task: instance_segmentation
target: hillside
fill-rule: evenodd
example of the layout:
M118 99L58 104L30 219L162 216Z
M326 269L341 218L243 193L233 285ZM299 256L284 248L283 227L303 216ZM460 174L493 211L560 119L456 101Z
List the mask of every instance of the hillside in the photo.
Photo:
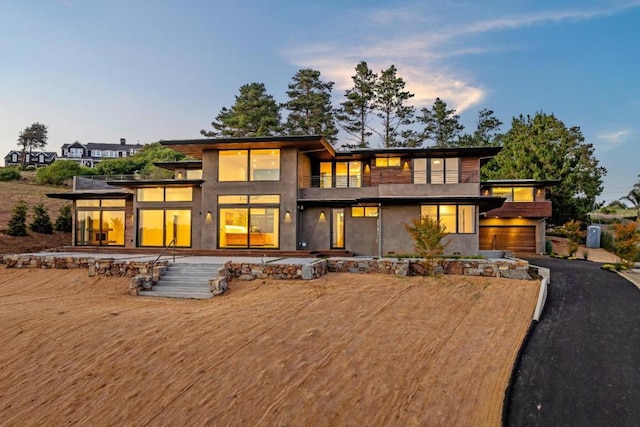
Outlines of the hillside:
M71 234L54 232L50 235L32 233L25 237L12 237L6 235L7 227L14 204L23 199L29 207L28 225L31 220L32 209L35 204L44 203L47 209L52 222L57 218L59 209L68 202L58 199L53 199L46 197L46 193L65 192L69 188L35 185L28 176L21 181L0 182L0 194L2 198L0 205L0 254L38 251L71 244Z

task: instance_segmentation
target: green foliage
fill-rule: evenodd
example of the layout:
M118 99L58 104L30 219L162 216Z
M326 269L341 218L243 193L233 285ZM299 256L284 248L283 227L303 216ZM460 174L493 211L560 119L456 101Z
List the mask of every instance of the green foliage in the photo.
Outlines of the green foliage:
M499 139L503 145L503 150L483 168L483 179L522 179L557 180L561 182L550 190L550 198L553 203L553 223L562 224L571 219L584 220L594 204L596 197L603 191L602 178L606 173L606 169L598 165L598 161L595 157L593 145L586 143L579 127L568 128L554 116L538 112L533 118L520 116L513 119L511 129Z
M323 135L330 143L335 144L337 138L338 130L335 125L331 100L331 93L334 82L322 82L319 71L307 68L299 70L293 77L288 87L287 95L290 100L282 105L289 112L284 128L286 135Z
M581 230L581 222L574 220L570 220L563 226L564 232L569 241L568 244L568 248L569 256L571 257L575 256L579 246L580 242L584 239L585 235L585 231Z
M456 114L454 109L448 110L446 103L437 97L431 108L423 108L421 111L422 115L416 118L419 122L423 123L425 127L422 136L424 139L431 140L439 147L449 147L458 146L457 142L464 127L459 121L460 117Z
M47 126L38 122L36 122L22 131L19 136L18 141L18 146L21 147L21 153L22 169L26 168L26 153L43 149L46 145L48 136Z
M638 223L634 222L629 222L626 224L618 224L614 225L615 241L614 245L615 253L630 266L636 261L640 261L640 233L638 233Z
M21 179L20 171L19 167L12 166L14 167L8 167L0 168L0 181L6 181L17 180Z
M71 204L66 204L59 209L59 213L57 218L54 224L55 231L66 232L72 232L72 215Z
M600 245L601 247L609 252L614 252L615 250L614 246L615 240L613 234L609 232L603 230L601 234Z
M382 126L380 130L374 130L381 138L384 147L420 146L420 144L414 132L406 127L414 123L414 119L415 107L406 104L415 95L405 90L405 82L402 78L397 76L397 68L392 64L388 69L382 71L374 86L375 95L374 108L375 113L382 121Z
M27 236L27 229L26 222L28 210L27 203L23 200L18 201L12 209L12 215L9 221L8 226L7 234L11 236Z
M553 252L553 244L551 240L546 240L545 243L545 253L548 254L552 254Z
M640 181L638 181L626 196L623 197L619 200L625 200L629 201L632 205L636 213L636 221L640 221ZM640 179L640 174L639 177Z
M33 207L33 212L32 221L29 227L33 232L45 234L51 234L53 231L53 225L51 221L47 210L43 202L34 206Z
M404 227L414 241L414 249L418 255L429 260L431 274L435 274L435 259L443 254L447 245L442 243L442 239L448 234L444 225L438 222L437 219L426 216L412 219L411 224L404 224Z
M368 119L373 110L375 97L375 86L377 79L377 75L370 69L365 61L361 61L355 68L356 74L352 76L353 87L345 91L345 101L341 103L341 107L336 112L336 117L344 131L353 137L356 143L347 143L344 147L351 148L364 148L369 147L369 143L368 139L372 134L368 123Z
M77 162L70 160L59 160L48 166L38 169L36 173L36 182L42 185L61 185L66 181L71 179L75 176L92 175L96 173L93 169L81 166Z
M582 251L582 256L584 260L588 260L589 251L586 249Z
M142 149L131 157L105 160L99 163L95 168L97 175L126 175L138 173L147 177L156 179L169 178L173 176L172 172L154 166L154 162L170 162L182 160L187 156L170 148L162 146L159 142L145 145Z
M608 271L617 272L624 271L628 269L626 265L619 263L615 263L617 264L602 264L601 268Z
M234 105L229 108L223 107L212 123L214 131L201 130L201 134L208 137L254 137L274 135L280 131L281 125L280 108L272 96L266 93L266 89L263 83L250 83L240 87L240 94L236 97Z
M499 145L499 141L501 136L499 132L502 122L496 118L493 111L485 108L479 111L476 130L471 134L465 134L461 136L456 146L464 147L477 146L494 146Z

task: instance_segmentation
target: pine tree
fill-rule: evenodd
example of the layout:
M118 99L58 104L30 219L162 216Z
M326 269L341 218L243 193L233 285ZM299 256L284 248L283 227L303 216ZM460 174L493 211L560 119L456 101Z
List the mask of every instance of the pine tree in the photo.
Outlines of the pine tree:
M500 127L503 123L497 118L495 116L493 111L485 108L478 112L477 127L473 134L466 134L461 136L457 145L462 147L477 146L494 146L499 145L499 141L501 134L499 133Z
M70 204L66 204L59 209L59 213L57 218L54 224L55 231L66 232L72 232L72 213Z
M20 200L12 209L12 215L9 221L8 226L7 234L11 236L27 236L27 229L26 222L28 210L27 204L24 200Z
M331 92L334 82L323 82L320 78L320 72L312 69L301 69L293 76L292 81L288 86L287 94L289 99L283 106L289 113L284 127L287 134L292 135L322 135L332 144L336 143L338 130L335 125L331 100Z
M421 111L422 115L416 119L425 125L423 134L424 139L435 141L435 146L442 147L451 147L456 146L459 137L464 127L459 121L459 117L454 109L448 110L446 103L437 97L432 108L423 108Z
M382 71L375 85L375 100L374 107L377 116L382 119L382 129L379 131L375 131L381 138L384 147L416 146L420 144L419 140L413 138L413 133L408 129L403 130L401 129L414 123L414 119L415 107L406 104L408 100L415 95L405 90L405 83L402 78L397 76L397 69L393 64L387 69Z
M36 122L22 131L19 136L18 141L18 146L21 147L21 157L22 169L24 170L26 166L26 154L30 153L34 150L42 150L46 145L48 136L47 135L48 131L46 125Z
M365 148L369 147L369 143L368 139L372 134L368 124L368 118L373 111L375 98L375 87L377 79L377 75L370 69L365 61L361 61L355 68L356 74L351 77L354 84L353 88L347 89L345 92L346 101L342 102L340 107L336 113L337 118L342 128L350 135L355 143L344 145L348 148Z
M201 130L201 134L208 137L246 137L269 136L276 134L281 130L281 123L280 108L272 96L268 94L263 83L250 83L240 87L240 93L235 99L235 104L229 108L223 107L212 123L214 131Z
M43 203L39 203L33 207L33 216L30 228L33 232L45 234L51 234L53 231L53 226L46 208Z

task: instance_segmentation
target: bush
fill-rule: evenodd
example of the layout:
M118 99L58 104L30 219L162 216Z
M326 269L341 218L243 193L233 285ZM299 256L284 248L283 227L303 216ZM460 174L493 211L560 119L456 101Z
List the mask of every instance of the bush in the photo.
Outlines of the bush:
M601 247L609 252L613 252L615 251L614 246L614 238L613 234L610 233L605 231L602 231L601 238Z
M615 242L614 246L616 255L626 262L628 266L631 266L635 261L640 259L640 235L637 230L638 224L634 222L630 222L625 225L614 225L615 233Z
M431 262L429 267L432 276L435 272L435 258L440 257L444 252L447 244L442 244L441 240L448 234L444 226L435 219L428 216L412 219L412 225L404 224L404 227L414 241L414 249L419 256L427 259Z
M21 177L20 172L20 168L18 167L6 167L4 168L0 168L0 181L4 181L19 180Z
M72 205L68 204L61 207L57 218L55 222L54 227L55 231L66 232L72 232L72 215L71 206Z
M568 244L568 251L570 257L574 257L578 249L580 243L585 236L585 232L581 230L581 222L574 220L570 220L563 226L565 234L569 241Z
M9 221L8 226L7 234L11 236L27 236L27 228L26 223L28 208L26 203L23 199L15 204L12 210L12 215Z
M553 244L551 240L546 240L545 243L545 253L548 254L552 254L553 252Z
M30 228L33 232L45 234L51 234L53 231L53 226L44 203L40 203L33 207L33 217L31 225L30 223Z
M38 169L36 173L36 180L39 184L48 185L62 185L66 181L73 178L74 176L93 175L96 173L93 169L80 166L77 162L69 160L60 160L53 163L52 165Z

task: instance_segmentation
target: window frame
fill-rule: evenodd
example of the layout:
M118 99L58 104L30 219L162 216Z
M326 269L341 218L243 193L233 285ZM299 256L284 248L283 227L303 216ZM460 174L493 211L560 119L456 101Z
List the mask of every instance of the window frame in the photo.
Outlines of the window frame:
M260 148L262 149L246 149L224 150L218 150L218 163L217 182L280 182L282 173L281 148L276 148L266 149ZM220 161L222 153L230 153L233 152L246 152L246 159L245 178L240 180L234 179L222 179L221 172ZM255 179L254 174L255 169L253 168L252 159L252 153L256 153L261 151L265 152L268 151L274 151L278 158L277 173L277 179Z
M217 202L217 221L216 228L217 242L216 244L218 249L244 249L249 250L254 249L279 250L281 241L281 223L280 214L282 210L281 206L282 194L225 194L223 195L218 195ZM220 230L221 226L220 222L222 219L221 211L225 209L242 209L246 210L247 220L247 240L245 246L229 245L221 246L221 234ZM275 209L274 220L278 231L273 233L277 240L277 244L273 246L251 245L251 230L253 226L251 219L252 217L252 209ZM225 202L223 198L237 198L237 201ZM262 196L265 200L259 200ZM274 199L277 197L277 203ZM243 198L246 201L242 202ZM268 198L275 198L271 200Z
M455 231L447 230L445 231L449 234L468 235L477 233L478 224L477 211L477 205L461 204L421 204L421 209L420 213L421 217L425 217L428 215L423 215L423 207L436 207L436 219L440 224L441 218L440 211L441 206L455 206L455 215L454 222L456 225ZM472 215L471 217L473 222L470 228L474 231L469 232L459 231L461 227L461 208L465 208L463 207L468 207L472 208Z

